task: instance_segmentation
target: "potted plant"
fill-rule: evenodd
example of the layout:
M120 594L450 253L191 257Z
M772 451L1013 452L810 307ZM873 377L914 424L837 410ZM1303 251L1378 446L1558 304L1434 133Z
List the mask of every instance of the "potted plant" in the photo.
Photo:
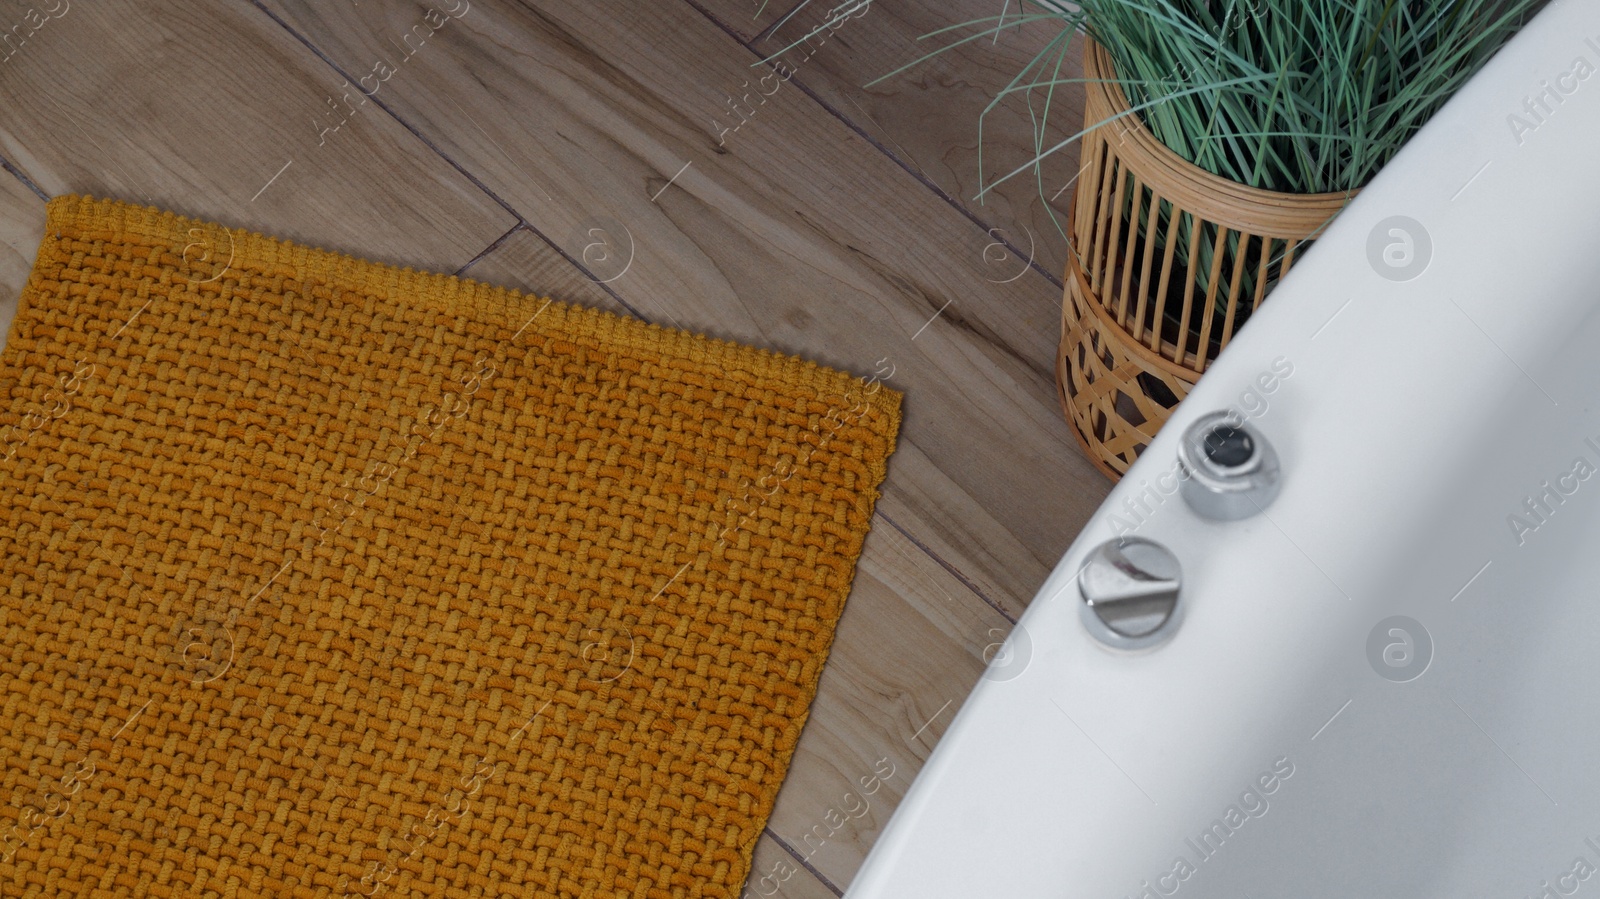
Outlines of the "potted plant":
M1081 171L1061 229L1070 247L1056 374L1064 410L1090 458L1114 480L1127 470L1187 392L1331 218L1542 4L1543 0L1080 0L1076 6L1036 0L1039 12L967 22L986 27L951 46L1043 20L1061 29L983 114L1011 95L1022 94L1039 119L1047 122L1058 86L1078 81L1085 85L1084 129L1049 146L1038 127L1033 160L987 185L1039 170L1041 159L1079 140ZM1084 35L1083 78L1063 78L1062 69L1072 39Z

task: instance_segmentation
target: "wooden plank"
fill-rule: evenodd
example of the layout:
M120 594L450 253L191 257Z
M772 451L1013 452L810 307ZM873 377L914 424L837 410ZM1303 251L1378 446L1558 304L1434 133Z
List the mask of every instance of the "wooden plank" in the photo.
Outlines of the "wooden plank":
M45 201L10 173L0 169L0 347L4 346L17 310L20 292L28 277L44 234Z
M576 260L596 222L625 226L637 246L631 267L609 286L646 318L806 356L865 376L881 367L908 396L900 446L880 509L985 594L1015 608L1026 602L1107 490L1102 477L1084 460L1058 410L1053 381L1059 290L1031 269L1002 280L983 256L993 238L885 158L806 95L774 77L756 116L736 134L720 136L711 129L711 115L749 74L750 52L687 5L654 6L647 17L623 3L517 5L505 0L478 0L437 30L408 58L400 55L398 36L413 33L423 18L411 4L383 0L354 5L272 0L268 7L344 69L369 68L373 59L391 59L401 72L383 86L398 115L468 169Z
M390 84L372 79L380 93L367 102L332 69L262 12L247 3L214 4L191 0L54 4L61 14L30 34L0 69L6 113L0 124L0 152L47 194L89 193L165 207L192 216L394 263L452 272L516 223L513 216L378 106Z
M799 861L770 836L762 836L753 855L751 871L739 899L764 899L771 896L780 899L836 899L837 895L803 867Z
M1035 155L1034 125L1022 94L1008 95L985 120L982 151L983 183L979 178L978 118L985 108L1062 30L1052 21L1029 22L965 44L872 86L864 86L944 45L996 26L989 22L923 40L922 36L961 23L1007 15L1007 22L1041 12L1033 3L962 0L934 3L911 0L878 0L844 20L839 17L857 7L828 0L806 0L790 18L794 2L772 2L762 9L759 0L691 0L765 57L816 31L816 37L780 57L797 69L796 79L818 94L828 107L990 227L997 227L1019 252L1032 250L1042 269L1059 279L1067 258L1065 213L1073 188L1065 187L1079 171L1079 149L1076 142L1047 158L1040 179L1022 174L975 201L983 185L1027 163ZM1072 136L1083 126L1083 85L1059 85L1040 142L1048 148ZM1074 38L1058 74L1051 68L1027 80L1082 78L1081 42ZM1034 110L1045 110L1043 91L1035 95Z
M974 601L958 580L930 560L895 529L875 522L820 686L818 697L768 827L833 884L846 888L941 735L985 670L985 660L1011 630L1011 624L993 609ZM1015 674L1029 660L1018 656L996 672Z

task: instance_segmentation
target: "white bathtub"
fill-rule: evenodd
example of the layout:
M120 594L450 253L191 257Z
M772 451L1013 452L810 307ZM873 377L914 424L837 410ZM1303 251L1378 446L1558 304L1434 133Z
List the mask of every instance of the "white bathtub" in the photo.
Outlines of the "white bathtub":
M848 891L849 899L1208 897L1439 897L1600 895L1600 475L1600 92L1600 1L1554 2L1478 76L1349 207L1221 358L1079 537L1022 618L1007 667L980 683L949 728ZM1109 650L1081 624L1076 571L1091 548L1129 528L1170 548L1182 563L1184 619L1169 643L1140 655ZM1200 414L1233 406L1245 410L1282 457L1283 491L1264 514L1231 523L1201 520L1177 497L1151 492L1173 465L1179 433ZM1393 215L1419 221L1432 239L1431 260L1413 280L1391 280L1369 258L1369 234ZM1432 656L1418 677L1401 682L1380 648L1409 641ZM1368 658L1375 628L1380 660Z

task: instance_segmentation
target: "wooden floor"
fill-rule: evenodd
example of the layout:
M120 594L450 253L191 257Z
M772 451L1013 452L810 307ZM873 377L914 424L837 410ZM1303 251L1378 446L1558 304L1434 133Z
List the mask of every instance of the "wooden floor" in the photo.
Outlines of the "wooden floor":
M928 52L927 31L1018 9L1002 0L863 0L837 27L785 52L781 69L760 62L830 19L829 4L774 0L583 0L436 0L210 0L51 0L30 17L25 4L6 5L0 32L13 35L0 69L0 314L7 326L42 232L45 198L79 192L144 203L379 260L465 275L807 357L862 375L892 365L890 385L906 392L904 429L812 717L761 846L747 894L810 899L840 894L1003 637L1109 486L1082 456L1060 413L1052 377L1065 247L1039 194L1041 183L1062 214L1077 161L1070 150L1053 157L1040 180L1019 177L978 202L978 112L1055 33L1045 25L1006 30L866 89L862 85ZM1024 103L1011 102L988 117L981 161L989 174L1009 172L1031 156L1034 126ZM1049 141L1070 135L1081 119L1081 90L1057 95Z

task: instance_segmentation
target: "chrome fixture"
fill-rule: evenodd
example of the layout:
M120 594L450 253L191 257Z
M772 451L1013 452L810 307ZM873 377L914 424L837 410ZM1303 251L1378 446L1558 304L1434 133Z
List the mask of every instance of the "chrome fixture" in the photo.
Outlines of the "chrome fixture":
M1256 428L1229 413L1215 412L1201 417L1186 429L1179 443L1180 492L1187 504L1201 517L1218 520L1237 520L1256 514L1272 502L1280 489L1280 467L1275 451Z
M1181 571L1177 558L1162 545L1141 537L1122 537L1105 542L1092 550L1079 572L1078 581L1083 601L1080 611L1085 627L1101 642L1118 649L1145 649L1161 643L1172 635L1181 619L1180 593Z

